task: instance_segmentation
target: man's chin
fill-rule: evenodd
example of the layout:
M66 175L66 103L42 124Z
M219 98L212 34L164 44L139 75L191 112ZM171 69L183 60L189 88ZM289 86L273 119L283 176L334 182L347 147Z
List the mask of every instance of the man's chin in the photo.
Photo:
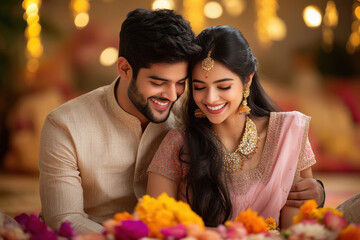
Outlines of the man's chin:
M154 114L153 113L151 118L150 120L151 122L156 123L162 123L166 121L170 115L170 110L167 110L167 111L160 114L158 113Z

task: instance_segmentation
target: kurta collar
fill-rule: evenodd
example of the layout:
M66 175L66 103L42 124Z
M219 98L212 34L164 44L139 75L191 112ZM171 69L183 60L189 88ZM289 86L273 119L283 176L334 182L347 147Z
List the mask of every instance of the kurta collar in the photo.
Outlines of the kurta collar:
M128 113L123 109L121 107L118 103L116 99L115 92L116 94L116 87L118 84L120 80L120 77L117 77L105 91L106 91L106 95L107 101L112 112L116 118L121 120L122 121L127 121L141 125L141 124L140 120L136 117Z

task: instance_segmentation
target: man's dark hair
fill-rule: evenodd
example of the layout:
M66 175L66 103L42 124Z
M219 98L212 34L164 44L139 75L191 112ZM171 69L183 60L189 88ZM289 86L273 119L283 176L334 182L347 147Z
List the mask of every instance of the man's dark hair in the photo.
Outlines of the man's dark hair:
M130 64L133 70L133 78L136 79L138 72L140 68L149 68L150 64L163 62L170 63L174 63L182 61L189 61L192 55L196 53L200 48L194 42L195 37L190 25L181 15L176 14L173 10L163 9L152 11L144 9L137 9L128 13L126 20L123 22L120 33L119 52L119 57L125 57Z

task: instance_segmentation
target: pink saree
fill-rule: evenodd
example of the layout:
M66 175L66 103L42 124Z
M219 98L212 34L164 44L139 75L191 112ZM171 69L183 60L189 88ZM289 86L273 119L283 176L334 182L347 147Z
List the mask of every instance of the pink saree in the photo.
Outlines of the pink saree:
M250 208L265 218L272 217L279 223L280 211L285 203L291 187L299 175L300 171L313 165L316 161L307 137L310 118L298 112L272 112L270 117L265 144L261 159L257 167L248 171L239 171L231 175L229 188L233 206L232 219L234 219L240 212ZM164 176L179 183L178 196L178 200L186 200L183 193L185 185L184 178L187 171L187 166L179 161L179 153L184 143L184 133L182 128L177 128L170 131L164 139L160 146L151 163L148 170Z

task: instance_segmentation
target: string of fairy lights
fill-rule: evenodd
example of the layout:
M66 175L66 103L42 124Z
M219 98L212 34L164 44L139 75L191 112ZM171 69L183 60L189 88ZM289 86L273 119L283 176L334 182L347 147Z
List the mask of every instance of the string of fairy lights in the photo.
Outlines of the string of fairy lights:
M43 51L43 46L41 40L41 26L39 22L40 18L39 15L39 11L41 4L41 0L25 0L22 2L22 6L25 11L23 16L26 22L27 22L27 26L25 30L25 36L27 41L26 48L26 52L25 54L27 58L27 62L26 66L28 71L35 72L39 68L39 63L38 58L42 55Z
M182 0L182 13L186 19L190 21L194 32L198 33L205 27L207 19L219 19L225 12L229 15L235 17L240 16L246 8L246 0ZM279 8L278 0L255 0L255 8L257 19L254 25L260 45L266 48L272 45L273 41L283 41L286 37L287 31L285 22L278 16L277 12ZM41 5L41 0L23 0L22 6L24 10L24 19L27 23L25 34L27 42L26 48L27 66L28 72L36 72L39 66L39 59L43 53L43 46L41 40L41 29L39 13ZM316 5L310 5L305 7L303 11L303 19L306 26L310 28L321 28L322 34L322 45L325 51L331 51L333 46L334 38L334 30L338 24L338 11L334 0L328 0L323 11ZM353 4L352 11L353 20L349 37L346 45L346 49L349 54L353 54L360 49L360 0L356 0ZM90 6L89 0L70 0L69 6L74 18L74 24L77 29L81 29L88 25L90 18L89 14ZM100 63L105 66L111 66L117 61L117 49L110 47L103 50L99 59ZM152 9L166 8L176 10L176 4L181 0L153 0L152 5Z

